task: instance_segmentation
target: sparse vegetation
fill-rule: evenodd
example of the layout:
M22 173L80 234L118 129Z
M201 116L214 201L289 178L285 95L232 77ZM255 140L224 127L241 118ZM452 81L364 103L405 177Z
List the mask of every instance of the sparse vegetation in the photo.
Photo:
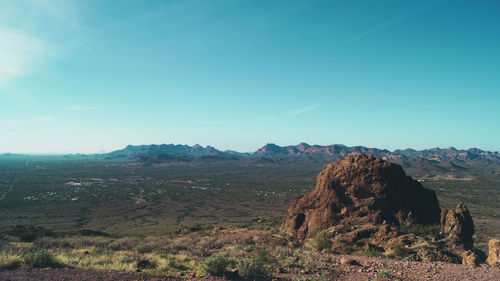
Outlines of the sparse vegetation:
M242 278L250 279L259 278L266 278L270 276L270 270L269 265L266 260L259 258L254 258L242 257L238 262L237 266L239 274Z
M412 253L411 249L408 248L401 244L396 244L398 245L395 245L392 251L392 252L387 256L391 258L398 257L404 257L409 255Z
M55 236L55 233L46 229L42 227L28 226L20 225L16 225L18 226L11 227L11 229L6 232L7 234L18 238L22 242L31 242L35 240L36 238L40 237L51 236Z
M46 259L49 266L63 265L74 268L134 272L140 267L143 274L184 276L192 272L202 273L201 264L216 270L216 263L208 263L215 256L223 256L226 266L219 275L227 274L229 270L237 269L240 276L249 279L280 274L305 275L304 280L327 280L329 269L315 255L328 255L332 238L336 244L345 245L334 249L336 253L375 256L381 255L381 250L367 247L369 240L362 239L352 243L340 242L341 237L327 237L324 232L319 232L310 239L311 248L301 246L293 239L277 230L282 221L283 210L288 208L290 199L310 189L314 184L313 177L324 163L319 161L306 164L292 159L275 169L275 163L254 165L246 163L242 173L234 172L234 165L243 165L238 162L201 165L195 169L177 166L155 167L134 167L137 177L129 176L132 169L120 163L107 167L100 162L84 168L80 162L36 162L41 168L24 175L7 199L0 202L4 218L1 223L5 231L0 234L0 268L8 269L33 265ZM496 216L497 211L480 204L480 192L497 180L480 178L472 181L458 182L449 188L449 181L436 180L423 182L432 188L454 208L458 199L472 201L471 210L482 215L477 225L478 235L494 231L496 220L484 225L484 218ZM439 231L439 226L422 226L398 227L400 232L424 236L435 236ZM265 241L256 241L258 235L227 236L230 228L242 227L247 231L259 230ZM406 258L414 251L401 244L396 246L388 256L395 258ZM6 166L13 173L24 169L24 160L18 167ZM269 260L258 259L263 249L268 249ZM474 196L463 198L463 194L472 185ZM0 180L12 182L12 177L0 173ZM10 220L27 225L11 227ZM151 263L147 266L138 266L142 259ZM36 250L45 252L34 259ZM29 225L34 223L43 224L45 228ZM379 270L379 275L384 275L384 270ZM69 181L80 185L68 185ZM455 189L461 191L453 195Z
M215 276L223 276L236 265L236 261L234 259L221 254L218 254L207 258L202 261L198 269L204 274Z
M360 252L359 251L359 255L364 256L373 257L377 256L381 256L383 252L384 251L375 247L374 247L371 246L366 249Z
M12 252L11 250L7 249L1 249L0 252L0 269L14 269L20 267L22 262L21 257L21 256Z
M441 227L439 224L435 225L429 225L413 224L408 226L404 225L400 225L398 226L398 230L403 233L411 233L418 236L425 236L429 235L437 238L438 237L440 236L440 231Z
M378 271L377 269L377 273L378 275L382 275L384 276L388 274L388 271L385 269L379 269Z
M330 239L327 238L325 233L322 231L318 231L320 232L315 233L312 239L312 246L319 251L322 251L323 249L327 249L331 247L331 243Z
M55 262L54 257L52 254L44 250L35 250L24 254L21 258L22 261L25 265L36 268L59 267L59 264Z

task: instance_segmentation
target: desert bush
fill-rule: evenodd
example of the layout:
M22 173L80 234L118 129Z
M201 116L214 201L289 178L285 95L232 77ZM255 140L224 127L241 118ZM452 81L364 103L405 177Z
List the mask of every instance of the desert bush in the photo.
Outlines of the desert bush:
M440 231L441 227L439 224L433 225L429 225L413 224L408 226L404 225L400 225L398 226L398 230L403 233L411 233L417 236L425 236L430 235L434 237L439 237L440 235Z
M292 253L290 249L285 247L278 247L277 249L276 247L275 253L279 258L283 259L291 255Z
M249 279L262 278L266 278L270 277L271 273L270 267L266 260L258 258L252 258L244 257L239 259L237 267L238 267L238 271L239 275L243 278Z
M383 250L373 246L369 245L369 247L359 253L359 255L371 257L379 256L382 254Z
M377 269L377 274L380 275L384 276L387 275L388 275L388 271L385 269L379 269L378 271Z
M244 249L245 252L250 253L255 251L256 249L257 248L253 245L247 245Z
M21 259L24 264L31 267L38 268L42 268L53 267L57 266L57 264L54 260L53 255L44 250L37 250L35 251L31 251L23 255Z
M141 259L141 260L137 262L137 269L143 270L146 269L154 269L158 266L157 265L154 261L150 261L147 259Z
M77 231L77 235L78 234L82 236L101 236L107 237L111 236L107 233L101 231L97 231L88 229L84 229Z
M157 249L156 245L155 244L151 244L147 243L149 244L141 244L136 247L137 252L142 254L146 253L150 253Z
M61 240L57 239L54 240L64 241L64 242L69 244L68 248L73 248L77 249L86 248L91 248L95 247L104 248L108 247L108 245L112 239L98 236L76 236L74 237L67 237Z
M166 260L165 258L167 266L171 267L175 267L176 263L175 257L173 256L168 256L167 258L166 256Z
M18 268L21 264L21 259L19 255L15 254L9 249L5 248L0 251L0 269L14 269Z
M343 254L347 254L348 255L353 253L357 250L353 249L355 248L351 246L346 246L342 249L341 253Z
M53 232L48 230L42 227L29 226L17 225L18 226L12 227L8 232L7 230L7 234L16 237L18 237L20 241L25 242L31 242L35 240L35 239L39 237L50 236L55 236L57 235Z
M57 249L66 248L74 248L74 244L73 246L68 240L59 238L47 237L41 237L36 240L33 245L35 248L42 249L52 249L59 248Z
M181 260L176 259L176 257L170 255L165 258L165 263L168 267L173 268L180 270L184 270L188 269L188 266L184 265L186 264L180 263L183 261ZM185 262L188 259L184 259Z
M332 270L333 271L329 271L323 270L319 275L308 278L308 280L313 281L328 281L333 280L332 275L333 277L334 271Z
M401 244L396 244L398 245L395 245L392 252L388 257L404 257L410 255L412 251L409 249L405 247Z
M107 245L107 247L114 251L121 250L131 250L135 248L140 242L140 239L133 237L127 237L123 238L120 238L113 241Z
M231 268L235 266L235 260L229 257L227 257L221 254L218 254L207 258L202 261L199 267L199 269L202 273L214 276L224 276Z
M324 232L320 231L315 234L312 239L312 246L319 251L322 251L323 249L327 249L331 247L332 243L331 242L326 236Z

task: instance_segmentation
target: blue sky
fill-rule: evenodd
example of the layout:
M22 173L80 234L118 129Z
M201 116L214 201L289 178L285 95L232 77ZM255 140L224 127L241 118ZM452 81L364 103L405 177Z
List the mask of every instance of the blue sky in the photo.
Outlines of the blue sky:
M360 145L391 149L412 147L417 149L454 146L460 148L476 147L488 150L500 150L500 26L498 1L242 1L225 0L205 1L132 1L0 0L0 152L75 152L88 153L118 149L128 144L173 143L211 145L221 149L252 151L269 142L285 145L300 143Z

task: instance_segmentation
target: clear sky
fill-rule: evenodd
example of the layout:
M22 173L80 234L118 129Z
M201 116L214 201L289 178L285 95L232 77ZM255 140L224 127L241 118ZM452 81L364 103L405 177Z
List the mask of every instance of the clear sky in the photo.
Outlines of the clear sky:
M476 147L488 150L500 150L500 1L332 1L254 1L250 0L178 1L135 1L0 0L0 152L73 152L88 153L118 149L128 144L170 143L212 145L219 149L253 151L268 142L284 145L300 143L360 145L391 149L412 147L417 149L454 146L458 148Z

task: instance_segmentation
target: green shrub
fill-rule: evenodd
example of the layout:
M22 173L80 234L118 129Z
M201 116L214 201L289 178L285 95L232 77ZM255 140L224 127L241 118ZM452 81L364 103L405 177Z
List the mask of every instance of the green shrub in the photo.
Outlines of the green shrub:
M348 255L353 253L357 250L353 249L355 248L351 246L346 246L342 249L341 253L342 251L342 254L346 254Z
M199 269L202 273L214 276L224 276L231 268L235 266L235 260L231 258L225 256L221 254L218 254L207 258L202 261L199 267Z
M255 251L256 249L254 245L247 245L244 249L245 252L249 253Z
M332 276L333 276L334 272L333 270L331 271L322 271L320 275L311 277L310 280L313 281L327 281L334 280Z
M16 225L18 226L12 227L8 232L7 230L7 234L16 237L18 237L20 241L25 242L31 242L35 240L35 239L39 237L50 236L55 236L55 233L46 229L42 227L28 226Z
M411 249L409 249L405 247L401 244L396 244L392 252L389 256L390 257L404 257L409 255L412 253Z
M49 253L44 250L38 250L36 251L32 251L27 253L22 256L22 261L25 265L36 268L42 268L53 267L57 266L57 264L54 260L53 255Z
M331 242L326 236L324 232L320 231L321 232L317 232L313 237L312 242L312 246L319 251L326 249L331 247Z
M368 248L358 254L361 254L359 255L371 257L380 256L382 254L383 250L377 248L370 245Z
M408 226L404 225L400 225L398 226L398 230L403 233L411 233L417 236L426 236L430 235L436 238L440 236L440 233L441 227L439 224L433 225L429 225L413 224Z
M379 269L381 270L377 270L377 274L380 275L384 276L387 275L388 275L388 271L384 269Z
M243 278L249 279L260 278L266 278L270 277L270 269L268 265L265 260L258 258L254 258L242 257L238 262L238 269L239 275Z
M157 268L157 264L153 261L150 261L146 259L141 259L141 260L137 262L137 269L141 270L148 269L153 269Z
M170 256L166 257L166 264L170 267L174 267L175 269L176 261L174 256L172 256L168 255Z

